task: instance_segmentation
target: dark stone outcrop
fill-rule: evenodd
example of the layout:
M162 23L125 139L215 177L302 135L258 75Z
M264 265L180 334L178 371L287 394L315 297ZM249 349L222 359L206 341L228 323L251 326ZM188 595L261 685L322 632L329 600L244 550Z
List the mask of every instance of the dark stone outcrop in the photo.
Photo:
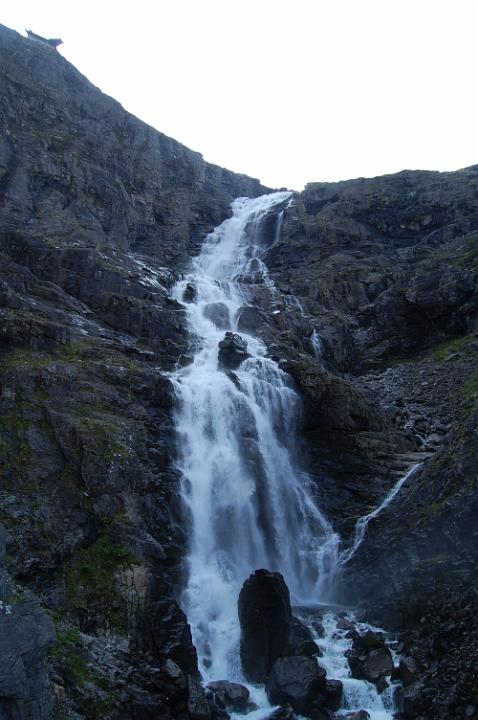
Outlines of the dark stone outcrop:
M293 622L289 591L281 574L259 569L246 580L240 592L238 610L241 627L241 662L246 677L253 682L265 682L276 660L286 654L294 639Z
M312 658L296 656L294 657L280 657L274 664L266 685L267 696L272 704L290 704L297 713L309 715L312 709L313 703L318 695L325 687L326 671Z
M383 635L370 631L362 635L358 635L354 638L352 646L346 653L352 676L359 679L364 679L370 682L376 683L378 688L383 690L383 679L390 676L393 671L393 662L390 650L386 644Z
M241 336L230 331L225 333L224 339L219 342L219 346L218 359L219 367L227 371L236 370L244 360L251 356L247 353L247 341L242 338Z
M208 689L213 693L215 702L220 707L238 712L247 712L249 703L249 690L243 685L228 681L217 681L208 684Z

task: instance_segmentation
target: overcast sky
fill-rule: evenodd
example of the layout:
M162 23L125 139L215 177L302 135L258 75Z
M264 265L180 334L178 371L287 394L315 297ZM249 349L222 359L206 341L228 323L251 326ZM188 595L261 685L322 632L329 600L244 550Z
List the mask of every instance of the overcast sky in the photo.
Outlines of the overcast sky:
M60 37L65 41L59 51L95 84L121 102L125 108L168 135L201 152L207 160L261 179L268 186L301 189L306 182L378 175L408 168L452 170L478 162L478 13L476 0L134 0L81 0L4 0L0 12L1 23L24 33L25 27L48 37Z

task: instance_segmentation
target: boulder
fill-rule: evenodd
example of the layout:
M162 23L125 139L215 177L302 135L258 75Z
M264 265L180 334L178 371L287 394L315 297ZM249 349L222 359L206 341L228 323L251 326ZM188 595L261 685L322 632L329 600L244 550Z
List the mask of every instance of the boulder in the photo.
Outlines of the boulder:
M377 689L381 692L388 685L384 682L384 678L392 674L394 670L392 656L390 650L385 643L385 637L383 633L375 632L370 630L362 634L357 634L353 639L352 648L345 653L347 657L353 678L364 679L377 684Z
M247 342L239 335L229 331L225 333L224 339L219 342L218 362L221 369L228 370L236 370L242 362L250 356L247 352Z
M364 679L376 683L381 678L391 675L393 670L393 662L390 650L384 645L369 649L360 647L360 636L354 640L352 648L345 653L347 657L353 678Z
M326 671L318 665L313 658L297 656L293 657L283 657L276 660L266 684L266 691L270 702L276 704L290 704L296 712L307 715L320 691L325 688L326 676Z
M357 636L354 642L354 647L355 647L361 650L366 650L378 648L383 647L385 643L385 638L383 633L377 633L369 630L364 633Z
M398 670L399 678L405 687L406 686L410 685L417 680L418 676L418 672L416 664L412 657L405 657L400 661Z
M289 591L281 574L262 569L252 574L245 582L240 592L238 610L241 629L241 645L240 650L242 667L246 678L253 682L266 682L275 661L287 653L293 641L294 633Z
M359 711L351 712L344 715L337 716L337 720L369 720L370 716L368 712L364 710Z
M192 283L187 283L183 293L183 300L186 302L191 303L195 301L197 297L197 290L196 286Z
M289 655L311 656L322 656L322 651L313 639L313 636L308 627L297 618L293 616L293 639L289 653Z
M343 685L341 681L337 680L326 680L324 689L323 690L323 695L324 695L327 707L335 711L339 709L341 704L343 692Z
M227 329L230 325L229 310L225 304L221 302L214 302L206 305L203 310L203 315L208 319L219 329Z
M311 624L317 634L322 639L325 635L325 630L322 622L318 619L312 619Z
M216 704L221 708L230 709L239 712L246 712L248 707L250 691L243 685L225 680L208 683L207 688L213 693Z

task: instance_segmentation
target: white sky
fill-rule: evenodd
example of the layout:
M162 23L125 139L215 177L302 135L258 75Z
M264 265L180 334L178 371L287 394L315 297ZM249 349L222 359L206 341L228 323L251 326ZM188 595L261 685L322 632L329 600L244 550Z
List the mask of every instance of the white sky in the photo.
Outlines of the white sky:
M135 0L81 0L2 0L0 22L19 31L29 28L40 34L65 40L59 51L102 90L118 99L128 110L166 134L201 152L208 161L257 177L269 186L301 189L305 182L377 175L412 168L449 170L478 163L478 12L476 0Z

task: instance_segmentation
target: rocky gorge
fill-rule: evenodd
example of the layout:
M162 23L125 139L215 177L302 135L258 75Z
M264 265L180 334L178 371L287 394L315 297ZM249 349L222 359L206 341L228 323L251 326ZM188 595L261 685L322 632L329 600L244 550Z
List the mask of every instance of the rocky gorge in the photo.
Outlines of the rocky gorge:
M258 181L206 163L201 156L142 123L92 85L56 51L1 27L0 32L0 529L0 718L7 720L188 718L205 720L253 710L241 687L202 685L190 626L181 601L191 521L184 506L175 427L176 398L171 373L192 363L193 351L184 304L194 300L195 286L179 301L173 291L212 230L230 216L230 203L239 196L258 197L270 192ZM379 658L401 681L397 718L478 718L477 530L478 308L478 167L448 173L409 171L379 178L312 184L277 205L261 224L261 250L239 282L247 286L249 301L240 308L234 333L221 340L225 375L240 385L236 371L250 354L240 334L257 336L302 398L300 455L313 483L313 496L346 547L352 546L357 521L371 513L415 463L419 467L388 506L369 521L363 538L330 589L329 603L355 609L356 615L395 634L396 663L384 639L345 615L333 629L340 641L348 634L351 672L375 680L372 658ZM277 718L307 711L310 717L334 717L338 687L320 671L321 615L311 636L280 587L281 609L271 627L279 646L273 657L259 674L258 629L253 632L254 681L265 682L272 701L282 706ZM280 677L292 675L311 680L297 706ZM229 331L223 307L208 308L221 335Z

